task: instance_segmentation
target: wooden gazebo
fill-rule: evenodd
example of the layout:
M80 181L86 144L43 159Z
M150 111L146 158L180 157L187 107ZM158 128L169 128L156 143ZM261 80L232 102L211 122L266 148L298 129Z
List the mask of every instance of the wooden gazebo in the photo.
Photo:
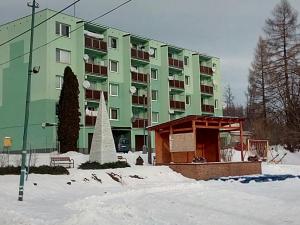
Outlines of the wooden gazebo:
M221 117L203 116L192 115L149 127L148 129L155 131L155 140L156 162L157 164L180 163L191 163L196 158L202 157L207 162L220 162L220 132L239 131L240 135L240 142L242 143L243 138L243 128L242 124L244 120L243 118L229 117ZM242 144L241 157L242 161L244 161L243 146Z

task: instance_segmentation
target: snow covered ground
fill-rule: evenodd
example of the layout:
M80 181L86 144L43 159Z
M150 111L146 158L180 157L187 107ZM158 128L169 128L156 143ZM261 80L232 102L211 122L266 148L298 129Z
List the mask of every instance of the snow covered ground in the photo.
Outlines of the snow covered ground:
M142 166L135 166L134 162L139 153L131 153L122 155L132 164L132 168L100 170L95 171L87 170L70 169L70 176L62 175L58 176L30 174L25 187L24 202L17 202L19 176L0 176L0 225L15 225L20 224L27 225L50 225L54 224L75 225L90 225L94 224L107 225L176 225L192 225L196 224L207 225L229 224L234 225L260 224L265 225L270 224L300 224L300 179L296 178L279 181L243 184L237 181L197 181L183 177L164 166L154 167L150 165ZM263 163L263 173L270 174L289 174L300 175L300 153L286 156L284 164L276 165ZM87 160L88 156L75 153L66 153L74 159L77 165ZM36 156L36 164L40 165L49 162L50 157L49 153ZM113 172L122 177L121 183L116 182L106 173ZM11 157L11 161L19 161L15 158ZM146 162L147 155L142 155ZM101 182L92 178L96 176Z

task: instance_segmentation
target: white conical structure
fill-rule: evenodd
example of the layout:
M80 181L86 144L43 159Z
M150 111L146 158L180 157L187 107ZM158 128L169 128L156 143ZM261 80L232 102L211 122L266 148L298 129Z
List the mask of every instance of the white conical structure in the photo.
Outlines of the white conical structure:
M108 115L106 108L106 106L104 96L102 91L97 117L94 132L92 141L90 153L90 157L89 158L90 162L98 162L101 164L111 162L116 162L117 158L115 146Z

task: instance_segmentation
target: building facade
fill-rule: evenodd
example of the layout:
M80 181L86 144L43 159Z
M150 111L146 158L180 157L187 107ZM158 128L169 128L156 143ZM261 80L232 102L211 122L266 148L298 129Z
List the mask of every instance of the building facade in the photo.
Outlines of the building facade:
M40 66L40 73L32 75L32 81L28 135L28 148L44 151L57 148L56 126L57 122L57 105L63 81L63 74L65 66L70 66L77 76L80 88L80 100L81 122L80 137L78 141L78 148L86 152L90 148L101 92L105 95L111 125L116 144L122 136L128 139L132 150L141 150L144 143L146 133L144 128L148 126L146 114L151 113L152 125L188 115L207 115L222 116L221 102L220 63L218 58L206 55L158 41L131 34L114 28L88 23L78 18L64 14L60 14L35 28L33 60L33 66ZM0 140L10 136L13 141L12 150L20 150L22 146L22 141L25 106L28 57L30 31L24 35L0 47ZM31 17L28 16L0 26L0 44L30 28ZM52 16L57 12L47 9L36 13L36 24ZM150 113L147 108L147 99L148 87L151 92Z

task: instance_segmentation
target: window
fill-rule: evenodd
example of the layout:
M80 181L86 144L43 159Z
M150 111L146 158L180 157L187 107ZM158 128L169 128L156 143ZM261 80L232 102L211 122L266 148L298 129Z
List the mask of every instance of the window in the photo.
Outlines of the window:
M157 52L156 48L150 47L150 49L149 53L153 53L149 55L151 56L149 57L151 57L155 58L156 56L156 50Z
M190 85L190 76L185 76L185 85Z
M173 54L172 53L168 53L168 58L173 58Z
M109 37L109 44L110 48L112 48L117 49L117 38L113 37Z
M119 62L118 61L110 60L110 71L113 72L118 72L118 66Z
M56 75L56 89L60 89L58 90L62 89L63 81L63 76L59 75Z
M189 57L185 56L184 59L184 65L188 65L189 63Z
M157 69L151 69L151 77L153 80L157 80Z
M152 90L152 101L157 101L158 95L158 91L156 90Z
M61 36L70 37L70 25L65 24L57 22L56 23L56 34Z
M186 105L190 105L191 101L191 97L192 96L188 95L186 97Z
M152 123L158 123L159 121L159 113L157 112L152 112Z
M56 51L56 62L64 63L69 64L70 64L71 60L70 62L71 58L71 52L66 50L60 49L57 48Z
M215 99L215 109L218 109L218 99Z
M173 101L175 100L175 98L174 94L170 94L169 97L170 100Z
M60 103L56 102L55 107L55 115L58 116L59 112L59 104Z
M110 84L110 96L118 96L119 92L118 94L119 90L119 85L117 84Z
M119 118L119 109L117 108L110 108L109 114L110 118L110 120L118 120Z

